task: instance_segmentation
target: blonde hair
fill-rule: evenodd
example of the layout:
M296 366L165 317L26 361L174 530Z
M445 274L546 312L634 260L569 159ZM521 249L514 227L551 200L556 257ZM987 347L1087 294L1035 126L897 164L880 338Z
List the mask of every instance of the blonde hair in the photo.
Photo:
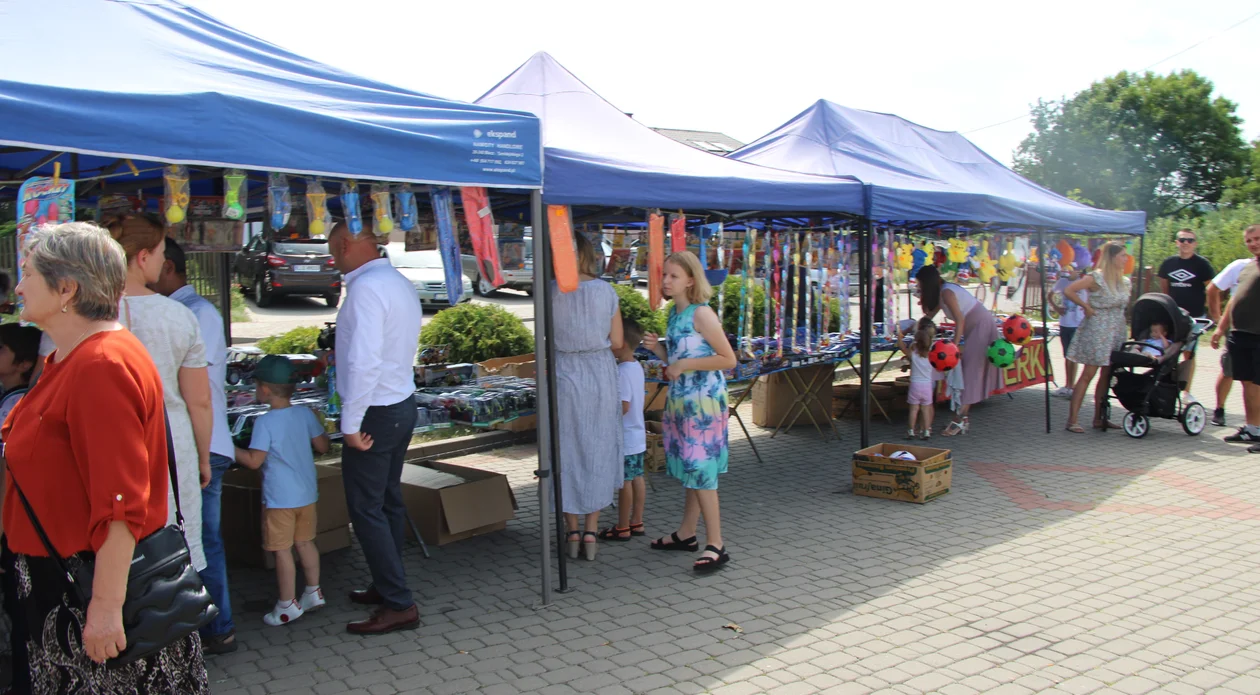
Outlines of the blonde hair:
M76 288L68 307L81 317L96 321L116 320L126 281L127 263L123 248L113 240L106 230L92 223L84 222L71 222L40 227L29 235L25 248L25 262L33 266L52 291L59 291L63 282L75 282Z
M601 263L602 253L596 251L594 244L583 234L579 232L575 237L579 273L598 278L603 274L603 268Z
M936 335L936 327L934 323L930 318L922 317L917 324L913 339L913 347L915 352L922 357L927 357L929 354Z
M672 254L665 260L665 264L673 264L681 269L694 280L693 286L688 290L687 297L689 302L695 304L707 304L713 293L712 287L708 281L703 268L697 256L689 251L680 251Z
M166 232L157 219L149 215L139 214L123 214L109 221L104 225L114 240L120 244L125 252L127 261L130 262L138 256L140 251L153 250L166 239Z
M1097 268L1100 272L1107 287L1113 292L1119 292L1122 287L1124 272L1124 266L1117 261L1120 254L1126 252L1123 243L1113 241L1105 244L1101 247Z

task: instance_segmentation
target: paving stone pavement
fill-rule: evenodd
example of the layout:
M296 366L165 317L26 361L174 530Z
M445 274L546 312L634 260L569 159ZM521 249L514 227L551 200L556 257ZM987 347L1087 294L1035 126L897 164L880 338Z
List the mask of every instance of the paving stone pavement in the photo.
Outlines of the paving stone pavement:
M323 557L327 608L284 628L264 627L260 613L241 610L245 601L274 601L273 576L260 571L231 571L241 651L208 660L215 694L460 693L622 694L1019 693L1260 693L1260 488L1255 484L1260 458L1219 440L1218 427L1191 438L1173 421L1157 420L1145 440L1132 440L1120 432L1064 433L1067 401L1053 398L1052 432L1046 434L1041 390L1027 390L974 408L972 434L932 444L954 450L953 490L925 506L852 496L849 462L858 437L854 420L841 421L842 442L824 442L810 426L777 436L754 429L765 464L758 464L737 428L732 429L731 471L721 481L724 532L734 561L715 576L693 576L689 554L651 552L646 538L601 546L597 562L570 562L570 590L540 609L534 448L519 447L463 458L459 462L508 473L520 505L518 518L501 532L435 549L429 561L409 546L407 571L420 600L422 628L369 639L348 636L343 624L364 615L345 595L369 580L358 546ZM647 504L648 539L669 532L680 517L683 497L677 482L656 474ZM1218 356L1204 344L1194 392L1209 405ZM900 442L905 422L880 423L872 441ZM1238 420L1242 405L1236 388L1230 402L1231 420Z

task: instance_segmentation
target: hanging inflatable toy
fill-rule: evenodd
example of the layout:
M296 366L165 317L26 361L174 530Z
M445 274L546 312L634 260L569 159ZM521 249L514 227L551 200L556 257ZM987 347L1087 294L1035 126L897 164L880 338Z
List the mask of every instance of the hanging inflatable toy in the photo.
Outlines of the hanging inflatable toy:
M370 194L373 204L374 229L379 236L387 236L394 230L395 224L392 214L392 208L391 195L388 184L378 183L373 185Z
M1016 314L1010 316L1003 321L1001 328L1001 334L1003 338L1011 343L1018 345L1024 345L1031 339L1033 332L1030 322L1023 316Z
M987 358L990 363L999 368L1005 368L1009 367L1014 363L1016 350L1012 344L1004 339L998 338L987 348Z
M1073 263L1078 270L1084 270L1090 267L1092 263L1092 255L1088 248L1083 243L1078 240L1072 240L1071 244L1074 251Z
M325 235L332 220L327 207L327 194L318 179L308 179L306 194L307 213L309 222L309 234L313 237L321 237Z
M910 270L910 274L912 278L916 276L918 272L926 263L929 257L930 249L926 242L921 246L915 247L911 254L912 256L912 265Z
M409 184L403 184L394 196L397 204L398 225L404 232L413 230L418 222L418 210L414 192Z
M948 257L949 262L958 265L966 262L968 257L968 245L962 238L955 238L950 240L949 244Z
M291 194L287 175L279 173L269 173L267 204L272 230L278 231L286 227L289 221L291 213Z
M896 268L903 270L909 270L914 266L915 262L913 255L914 247L910 244L897 244L896 263Z
M181 165L170 165L165 168L163 177L165 186L165 220L170 225L176 225L185 221L190 200L189 187L189 176L187 168Z
M222 216L227 219L234 220L244 220L246 213L245 208L241 201L247 198L247 190L246 175L242 170L234 169L224 174L224 198L222 210Z
M1075 249L1067 239L1061 239L1056 246L1059 256L1061 265L1073 266L1075 255Z
M1011 278L1018 264L1018 262L1013 252L1013 242L1007 242L1005 249L998 261L998 277L1003 282L1008 282Z
M349 180L342 183L340 196L344 218L351 235L356 236L363 231L363 227L360 206L360 196L357 181Z

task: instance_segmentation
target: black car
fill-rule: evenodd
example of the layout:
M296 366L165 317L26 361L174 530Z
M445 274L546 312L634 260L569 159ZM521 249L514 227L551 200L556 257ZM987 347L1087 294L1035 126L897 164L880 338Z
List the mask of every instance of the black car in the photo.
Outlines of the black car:
M276 240L259 237L249 242L236 256L235 271L237 281L244 291L252 294L258 307L266 307L278 296L322 296L330 307L336 307L340 300L342 285L341 273L336 269L326 240L318 239L298 239Z

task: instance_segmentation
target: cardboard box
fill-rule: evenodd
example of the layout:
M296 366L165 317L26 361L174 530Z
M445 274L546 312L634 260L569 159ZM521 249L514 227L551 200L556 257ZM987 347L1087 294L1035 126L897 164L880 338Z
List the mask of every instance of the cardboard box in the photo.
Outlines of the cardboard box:
M509 421L497 423L491 427L493 429L514 432L523 432L537 430L537 414L530 414L532 415L521 416Z
M224 474L221 504L221 528L228 565L273 568L274 563L273 555L262 550L262 516L263 504L260 472L240 467ZM317 524L317 536L315 540L321 554L349 546L349 517L340 469L327 465L316 465L319 499L316 506Z
M775 373L757 380L752 393L754 425L776 429L781 423L785 427L795 418L795 426L808 426L815 421L821 425L831 419L832 384L835 365L828 363L799 368L787 373ZM799 388L808 386L818 376L811 389L816 398L804 401L801 408L796 404L797 392L789 382L789 377ZM813 421L805 411L805 406L813 414ZM791 416L784 420L790 411Z
M852 466L854 494L922 504L949 493L952 481L952 458L950 450L897 444L878 444L854 453ZM896 451L906 451L917 457L915 461L894 459L889 456Z
M650 383L646 385L645 394L645 412L663 410L669 393L669 384Z
M506 476L499 473L434 461L412 461L404 465L402 477L403 497L409 513L427 544L439 546L505 528L507 521L514 518L517 504Z
M644 472L657 472L665 470L666 464L661 423L657 421L645 421L646 431L646 449L644 457Z
M535 354L531 354L492 359L477 363L477 376L482 377L496 375L531 379L536 378L536 365Z

